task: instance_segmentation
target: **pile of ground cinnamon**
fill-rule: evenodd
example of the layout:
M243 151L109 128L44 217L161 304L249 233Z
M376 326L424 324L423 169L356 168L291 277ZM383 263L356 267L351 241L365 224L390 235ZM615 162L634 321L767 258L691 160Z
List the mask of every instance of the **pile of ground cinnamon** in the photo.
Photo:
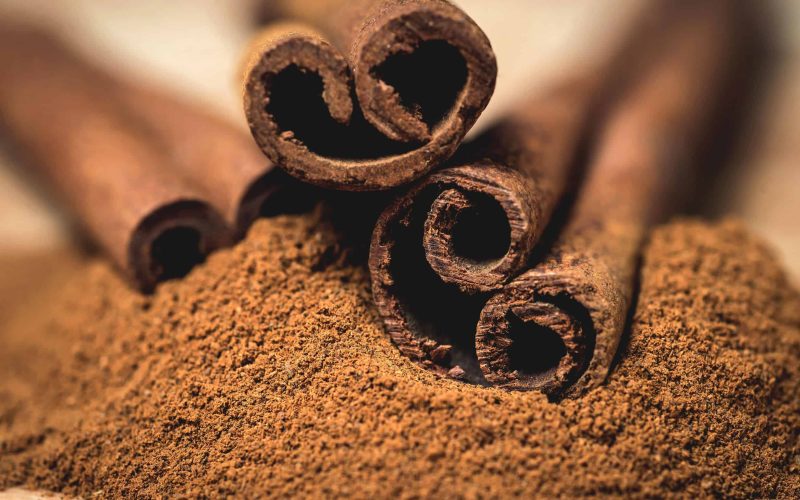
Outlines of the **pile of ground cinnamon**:
M638 302L629 332L608 382L580 399L552 403L543 395L477 387L435 377L401 355L382 330L370 303L367 272L343 252L333 231L308 215L259 221L242 244L214 255L182 281L165 283L150 298L133 293L106 264L92 261L49 287L42 287L35 301L4 324L0 340L0 489L17 485L83 495L289 495L424 496L537 494L545 496L591 494L769 496L799 496L798 430L800 422L800 300L771 253L736 223L709 225L688 220L656 230L645 252Z

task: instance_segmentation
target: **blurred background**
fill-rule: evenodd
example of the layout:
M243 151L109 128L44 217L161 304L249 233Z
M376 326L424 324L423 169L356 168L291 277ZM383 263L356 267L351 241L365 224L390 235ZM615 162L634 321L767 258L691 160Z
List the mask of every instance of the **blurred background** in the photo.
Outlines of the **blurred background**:
M240 57L254 26L254 0L0 0L0 16L35 20L57 29L88 56L113 69L153 81L203 102L244 125L238 82ZM758 97L757 111L746 124L743 140L736 145L733 163L708 196L708 217L738 216L776 248L796 281L800 275L800 94L800 0L761 1L772 13L776 59ZM473 133L520 99L523 92L534 92L573 68L593 59L613 41L644 2L633 0L493 0L461 0L456 2L486 31L498 57L499 73L496 93ZM12 263L15 256L45 255L70 245L71 236L60 213L25 178L0 138L0 258ZM4 281L17 266L0 265Z

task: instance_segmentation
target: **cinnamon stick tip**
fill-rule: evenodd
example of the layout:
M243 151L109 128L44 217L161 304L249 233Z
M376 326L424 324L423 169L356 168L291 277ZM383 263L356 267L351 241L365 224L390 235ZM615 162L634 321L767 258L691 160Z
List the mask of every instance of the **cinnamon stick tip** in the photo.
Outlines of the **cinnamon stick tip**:
M130 238L128 245L128 267L134 281L142 292L148 293L153 291L158 282L184 276L196 265L204 261L207 255L216 249L229 244L232 240L231 232L220 215L205 202L192 199L181 199L161 206L154 210L137 225Z
M446 2L410 2L394 9L385 10L366 26L360 35L355 51L355 65L353 69L357 96L368 121L390 139L402 142L427 142L444 125L451 125L463 119L464 133L488 103L495 86L497 71L497 62L489 40L477 24L460 9ZM445 97L451 101L450 115L437 123L418 109L410 108L405 101L408 82L397 75L401 67L407 72L432 73L441 72L440 81L448 79L461 84ZM404 66L402 60L413 61L413 65ZM445 96L436 96L440 100Z
M485 292L495 290L511 279L525 262L539 232L540 222L534 201L530 197L529 181L517 172L488 160L484 160L468 165L450 168L432 175L427 183L439 185L442 190L432 202L424 224L423 245L428 263L444 282L455 284L466 293Z
M506 389L527 391L536 390L554 397L560 397L570 392L587 367L593 354L593 327L588 314L581 305L564 295L556 296L541 295L524 274L520 279L490 299L482 310L476 333L476 352L481 370L486 380L495 385Z

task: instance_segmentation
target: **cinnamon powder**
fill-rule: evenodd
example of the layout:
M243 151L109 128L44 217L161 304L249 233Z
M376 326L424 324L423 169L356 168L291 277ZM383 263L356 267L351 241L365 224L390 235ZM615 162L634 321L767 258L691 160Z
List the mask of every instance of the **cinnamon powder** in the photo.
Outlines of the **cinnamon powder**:
M3 324L0 342L0 490L17 485L87 496L351 495L356 496L470 496L623 494L641 496L700 495L797 497L800 493L800 396L800 296L790 285L773 255L736 223L677 222L655 231L644 255L638 303L617 364L606 384L579 399L550 404L544 395L471 386L429 374L401 355L382 331L369 297L368 278L362 262L352 263L334 232L311 215L259 221L242 244L214 255L182 281L163 284L151 298L133 293L104 262L90 262L56 279Z

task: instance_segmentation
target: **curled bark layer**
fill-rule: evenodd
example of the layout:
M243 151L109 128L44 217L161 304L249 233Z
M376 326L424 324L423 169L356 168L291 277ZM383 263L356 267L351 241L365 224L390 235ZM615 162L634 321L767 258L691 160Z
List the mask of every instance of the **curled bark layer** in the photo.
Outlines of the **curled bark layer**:
M161 280L181 276L214 249L227 243L230 236L225 222L194 187L176 173L172 161L135 122L117 99L105 75L83 61L59 42L32 28L4 25L0 31L0 65L8 70L0 72L0 120L14 147L30 161L30 166L42 175L72 209L79 222L140 289L148 292Z
M733 74L736 42L744 34L737 28L734 2L714 1L676 4L678 13L652 50L649 62L613 106L570 219L550 253L539 265L521 275L490 299L482 311L476 334L476 352L483 374L490 383L509 389L540 390L555 396L577 396L603 382L608 375L621 338L633 296L638 253L649 228L678 207L678 201L692 179L697 155L713 128L712 118ZM517 344L531 347L522 353Z
M488 102L494 88L497 69L491 46L482 31L466 14L445 0L343 0L311 3L288 0L277 2L273 9L297 22L272 24L256 37L249 52L244 79L244 108L252 134L266 155L294 176L316 185L348 190L381 190L404 184L422 176L451 156Z

